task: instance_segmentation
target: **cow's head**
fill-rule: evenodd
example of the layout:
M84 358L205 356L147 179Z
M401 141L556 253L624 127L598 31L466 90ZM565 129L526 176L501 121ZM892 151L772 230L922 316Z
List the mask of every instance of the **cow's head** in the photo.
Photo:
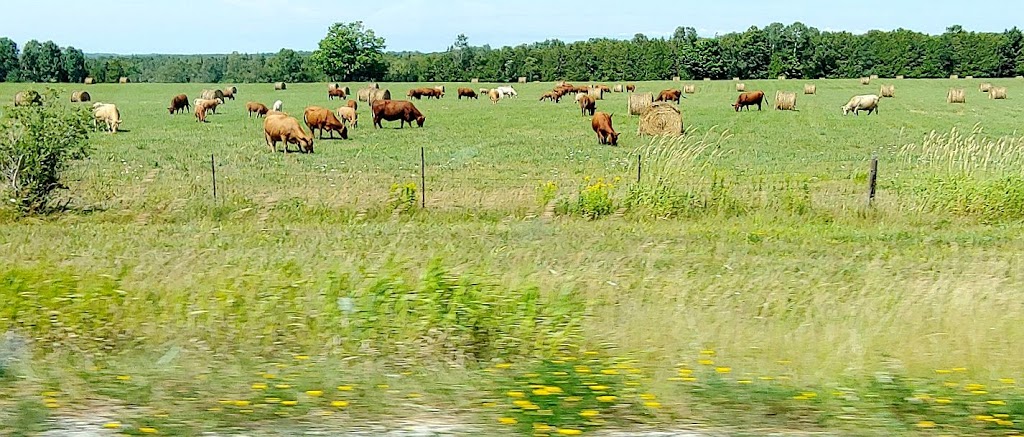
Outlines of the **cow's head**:
M843 115L845 116L848 115L851 110L851 109L849 105L846 105L842 106Z
M738 112L739 112L741 106L739 102L732 104L732 107L733 105L735 111Z
M314 153L314 141L312 137L306 137L304 138L300 138L298 142L301 150L305 153Z
M425 120L425 116L421 115L416 118L416 121L418 125L418 127L423 127Z

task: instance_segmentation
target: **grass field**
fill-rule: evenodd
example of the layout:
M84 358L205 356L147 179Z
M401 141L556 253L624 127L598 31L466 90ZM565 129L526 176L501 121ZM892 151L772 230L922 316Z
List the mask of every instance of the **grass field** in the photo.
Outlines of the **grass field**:
M508 425L522 431L586 430L644 422L841 430L857 433L1000 434L1024 430L1023 349L1024 157L1018 127L1024 114L1024 80L990 80L1009 89L1009 100L989 100L973 80L881 80L865 87L854 80L746 81L747 89L798 91L797 111L733 112L733 82L695 82L698 91L682 102L687 137L673 142L637 137L637 117L626 116L626 94L607 94L597 110L613 113L620 147L599 146L588 121L569 98L558 104L536 101L552 84L517 85L519 99L458 101L453 83L442 100L414 101L427 118L425 128L373 129L368 106L360 102L360 122L348 141L317 140L314 155L271 153L263 140L262 121L246 117L245 101L285 101L285 111L300 118L306 105L342 106L327 99L325 84L296 84L276 93L270 84L239 84L239 97L199 125L191 115L167 116L166 105L178 92L196 98L205 84L90 85L93 101L118 104L124 121L121 133L92 135L93 153L69 174L70 212L46 218L0 215L0 328L8 333L0 358L27 350L24 360L0 368L0 422L19 432L39 429L42 417L110 410L128 433L193 433L201 429L416 416L417 405L451 411L499 430ZM877 93L882 82L896 84L896 98L882 100L879 115L843 116L840 107L855 94ZM867 208L867 174L872 154L880 158L879 195ZM426 159L426 210L411 207L419 186L421 146ZM946 104L946 90L954 85L968 89L966 105ZM0 102L9 102L25 85L0 83ZM210 155L215 155L219 197L212 197ZM386 84L396 99L418 84ZM638 83L640 93L681 84ZM800 95L804 83L817 83L817 96ZM611 213L600 218L584 217L596 209ZM637 185L637 155L644 167Z

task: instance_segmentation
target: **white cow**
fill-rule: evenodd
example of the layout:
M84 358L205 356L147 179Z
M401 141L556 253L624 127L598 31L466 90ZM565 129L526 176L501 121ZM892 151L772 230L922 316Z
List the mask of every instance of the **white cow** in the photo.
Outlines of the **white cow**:
M869 116L873 112L878 113L878 107L879 97L876 95L858 95L860 96L855 96L845 105L842 108L844 116L850 113L851 111L858 115L860 111L864 110L868 111Z
M518 97L518 94L514 88L510 86L503 86L495 89L501 94L502 98Z
M93 105L94 124L95 123L105 122L108 130L112 133L116 133L122 121L117 107L113 104L106 104L98 102Z
M283 107L283 102L280 100L276 100L278 101L275 101L272 107L272 110L278 112L282 111Z

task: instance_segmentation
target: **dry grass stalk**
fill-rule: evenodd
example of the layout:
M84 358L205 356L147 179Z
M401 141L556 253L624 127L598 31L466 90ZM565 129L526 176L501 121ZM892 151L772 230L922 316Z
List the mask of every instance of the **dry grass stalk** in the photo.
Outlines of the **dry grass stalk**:
M898 155L915 167L926 166L943 170L953 174L973 175L979 173L1019 176L1024 173L1024 137L1014 136L991 138L985 135L980 124L976 124L969 135L962 134L955 126L948 134L939 134L932 130L920 144L913 143L905 146Z
M951 88L947 94L947 103L959 103L961 104L966 103L966 93L964 89L960 88Z
M654 97L652 93L634 93L629 95L628 104L628 115L640 115L654 103Z

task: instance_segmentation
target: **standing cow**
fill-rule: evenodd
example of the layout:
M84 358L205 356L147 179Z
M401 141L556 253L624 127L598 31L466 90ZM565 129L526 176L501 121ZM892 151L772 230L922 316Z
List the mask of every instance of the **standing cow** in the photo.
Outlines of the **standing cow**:
M739 95L736 102L733 106L736 112L738 112L745 107L748 111L750 106L757 105L759 111L761 111L765 96L763 91L757 90L759 91L746 92Z

